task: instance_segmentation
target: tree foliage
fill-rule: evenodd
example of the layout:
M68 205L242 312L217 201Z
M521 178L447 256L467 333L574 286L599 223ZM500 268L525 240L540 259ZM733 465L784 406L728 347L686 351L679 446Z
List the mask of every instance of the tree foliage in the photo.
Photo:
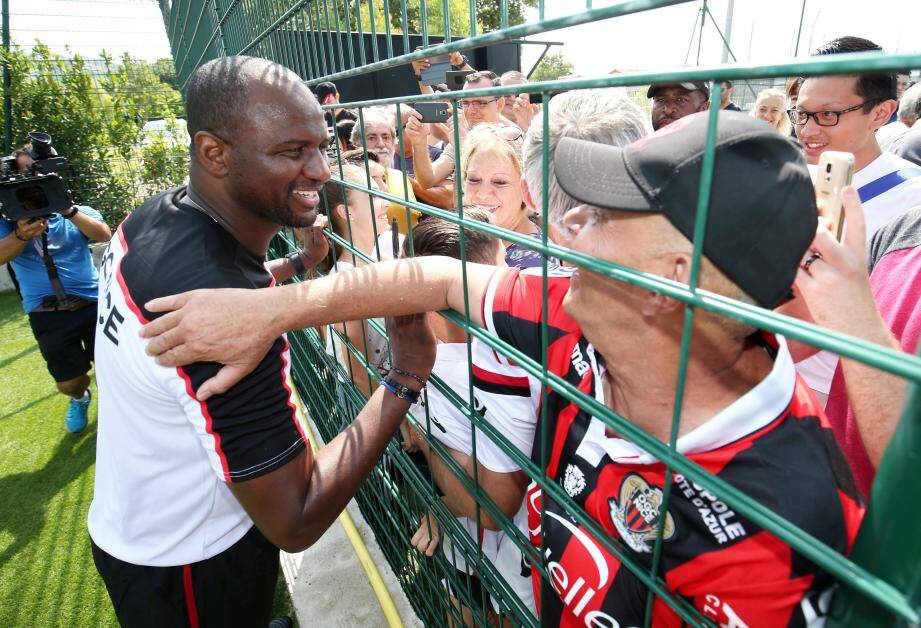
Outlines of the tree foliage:
M375 18L374 22L377 33L385 32L388 15L391 33L400 34L404 33L403 0L362 0L359 4L363 32L370 32L372 4ZM450 32L454 38L468 37L470 33L470 0L448 0L448 12L450 20ZM501 28L501 8L498 0L475 0L477 34ZM427 33L434 36L443 36L445 32L444 2L425 2L425 21ZM405 0L406 11L405 20L405 32L415 34L423 33L423 12L420 0ZM507 0L509 25L523 24L525 7L536 7L538 0ZM353 30L358 30L358 18L353 5L349 10L349 22L345 20L343 5L338 5L341 25L350 24Z
M161 146L140 132L149 119L173 120L183 114L182 97L176 90L162 82L151 65L126 55L117 60L104 55L101 61L90 63L78 55L66 57L52 53L46 46L38 44L30 51L14 49L3 56L10 70L13 139L16 147L25 143L29 132L44 131L51 134L55 148L73 164L72 170L64 173L76 202L93 206L102 213L110 224L115 225L148 194L183 181L187 168L187 141Z
M565 57L562 52L555 52L546 55L540 62L530 77L530 81L545 81L558 79L564 76L572 74L574 70L574 64Z
M175 66L171 58L161 58L151 64L150 68L160 81L178 92L179 89L178 81Z

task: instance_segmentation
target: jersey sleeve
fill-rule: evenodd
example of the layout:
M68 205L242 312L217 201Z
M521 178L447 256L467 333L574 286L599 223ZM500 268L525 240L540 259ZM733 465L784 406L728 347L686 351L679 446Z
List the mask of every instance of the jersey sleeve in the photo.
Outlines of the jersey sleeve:
M214 396L205 401L198 401L195 394L202 383L217 373L221 365L214 363L197 363L176 369L185 386L182 402L187 417L199 438L213 469L225 482L234 483L253 479L284 466L306 447L307 438L296 414L288 382L289 349L286 340L279 337L255 370L224 394Z
M492 350L478 339L473 341L472 352L473 361L472 368L474 394L478 411L482 412L485 420L526 457L530 457L537 420L536 411L538 403L534 398L540 396L539 385L535 386L522 369L501 364ZM521 467L502 447L481 431L477 430L477 461L492 472L507 473L518 471Z
M226 483L240 482L260 477L288 463L304 449L308 440L297 417L289 384L290 360L288 343L284 337L278 337L255 369L225 393L200 401L195 397L200 386L220 370L221 365L216 363L196 363L173 369L161 368L156 371L158 379L179 404L214 472ZM150 231L130 234L138 238L129 252L124 229L139 226L126 223L118 229L118 242L123 244L126 252L119 263L120 282L125 286L143 323L163 315L146 310L145 304L154 298L200 288L258 288L270 284L271 278L254 259L244 269L238 258L243 255L230 244L223 244L221 255L203 256L200 251L201 239L174 239L162 243L163 249L155 252L151 242L142 238ZM193 222L185 233L195 234ZM217 231L213 237L226 237Z
M495 273L488 286L483 303L483 319L489 331L537 362L542 360L541 323L544 317L543 306L543 284L542 269L526 269ZM556 340L579 329L575 321L563 311L562 301L569 288L570 276L568 270L560 269L549 274L547 280L547 307L548 342L552 344ZM505 364L512 363L500 354L500 360Z

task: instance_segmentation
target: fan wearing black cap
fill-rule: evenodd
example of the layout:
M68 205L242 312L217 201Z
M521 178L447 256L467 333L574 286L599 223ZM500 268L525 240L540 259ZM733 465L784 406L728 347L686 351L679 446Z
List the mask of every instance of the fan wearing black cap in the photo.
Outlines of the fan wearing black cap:
M709 109L709 86L704 82L679 82L677 83L657 83L650 86L647 91L647 98L652 99L652 107L651 118L653 130L657 130L677 120L694 113Z
M670 589L719 625L802 625L823 614L834 579L737 511L722 498L677 474L666 513L659 515L667 470L652 455L553 389L546 392L547 452L535 441L533 460L548 460L544 471L641 564L648 566L660 523L664 534L661 571ZM759 334L750 326L700 310L696 311L676 450L840 553L849 552L864 509L822 411L796 373L784 339ZM542 320L549 326L548 369L663 442L669 440L685 312L682 302L583 268L547 277L547 310L543 312L541 271L502 269L466 264L470 319L539 362L542 358ZM554 169L562 189L582 203L565 215L571 249L686 284L691 274L692 236L707 127L707 115L691 115L623 149L564 137L554 152ZM332 322L332 317L363 318L449 308L465 312L464 276L457 260L433 257L366 266L358 271L266 291L206 291L158 300L146 306L155 311L178 309L146 327L150 350L165 366L192 360L219 361L244 371L260 360L270 334ZM772 309L787 297L800 264L816 233L817 215L811 181L800 152L767 124L745 115L729 112L719 115L713 185L699 282L701 288ZM527 498L532 542L544 549L553 582L538 579L542 625L641 625L647 593L644 583L567 514L567 507L531 486ZM653 607L653 625L678 625L679 617L660 600ZM230 380L205 383L217 393Z

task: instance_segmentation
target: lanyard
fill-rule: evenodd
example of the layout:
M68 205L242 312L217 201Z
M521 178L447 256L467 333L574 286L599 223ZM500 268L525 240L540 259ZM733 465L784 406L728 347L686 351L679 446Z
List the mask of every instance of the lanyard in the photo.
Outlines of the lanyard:
M861 203L866 203L872 199L883 194L893 188L906 181L916 177L921 176L921 168L907 168L895 171L887 174L860 187L858 191Z

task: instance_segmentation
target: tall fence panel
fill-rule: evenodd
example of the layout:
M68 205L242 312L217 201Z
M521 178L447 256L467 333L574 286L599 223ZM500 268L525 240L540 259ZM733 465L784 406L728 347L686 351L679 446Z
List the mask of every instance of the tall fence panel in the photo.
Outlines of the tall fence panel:
M697 284L711 185L738 184L711 179L719 116L712 110L695 220L692 278L688 286L582 254L550 242L545 229L541 240L464 217L462 209L441 209L370 187L346 180L334 165L334 180L347 187L543 253L545 287L548 256L669 297L687 305L671 438L664 443L551 372L547 366L548 321L541 320L544 357L538 362L471 322L470 313L444 315L476 338L664 463L668 470L658 513L667 513L677 474L706 489L740 516L777 537L801 557L822 568L841 584L833 620L839 625L915 625L919 622L917 575L921 560L917 539L909 479L918 469L920 407L916 388L921 379L921 359L701 290ZM897 438L884 460L852 559L844 556L785 519L761 502L679 454L676 445L694 318L702 312L716 313L851 358L910 380L912 392ZM446 3L373 2L355 3L333 0L181 0L171 5L169 31L181 85L202 62L221 55L246 54L273 58L298 72L310 85L368 75L438 54L462 51L562 28L680 4L688 0L628 0L608 6L574 11L568 16L545 19L543 2L538 3L539 19L526 24L508 24L508 2L500 2L500 28L484 32L476 27L479 3L469 2L469 28L459 40ZM465 622L461 609L445 593L445 584L480 626L492 622L487 597L494 603L498 617L515 625L538 625L538 620L521 602L439 498L434 482L395 439L356 499L416 611L428 626ZM539 94L544 107L533 123L549 127L547 102L560 91L610 87L635 88L657 82L713 81L712 99L719 98L721 79L767 86L790 76L837 75L921 67L921 54L864 53L763 65L732 64L580 78L463 91L463 98L487 98L524 93ZM661 515L649 560L637 560L618 536L608 533L569 496L557 479L546 475L545 459L535 463L483 418L472 399L463 399L436 377L429 384L454 402L473 424L474 453L478 434L490 438L530 476L544 494L561 504L572 521L592 535L650 590L644 624L650 625L653 597L667 604L689 625L710 625L713 621L671 590L660 569L665 517ZM366 377L380 379L361 341L331 329L310 329L291 334L296 385L324 439L331 439L351 421L365 400L352 383L354 375L326 350L334 336L352 352ZM432 433L431 416L414 417L413 421L430 446L545 579L563 586L539 547L535 547L480 487L476 476L459 467ZM455 552L474 568L480 587L439 552L430 559L412 548L410 540L426 513L433 513ZM393 11L405 26L410 14L421 13L423 50L408 52L409 46L367 45L363 34L384 30L397 41L410 35L391 31ZM447 100L456 103L459 92L399 96L342 103L364 115L369 107ZM348 240L329 232L329 238L358 260L373 261ZM272 254L280 255L298 245L293 233L285 232L273 244ZM440 6L448 27L432 32L425 12ZM544 193L539 213L542 224L548 225L548 199ZM455 208L463 208L463 194L457 185ZM543 149L544 173L551 159L546 143ZM368 326L385 336L381 322L369 321ZM406 141L398 127L400 150Z

